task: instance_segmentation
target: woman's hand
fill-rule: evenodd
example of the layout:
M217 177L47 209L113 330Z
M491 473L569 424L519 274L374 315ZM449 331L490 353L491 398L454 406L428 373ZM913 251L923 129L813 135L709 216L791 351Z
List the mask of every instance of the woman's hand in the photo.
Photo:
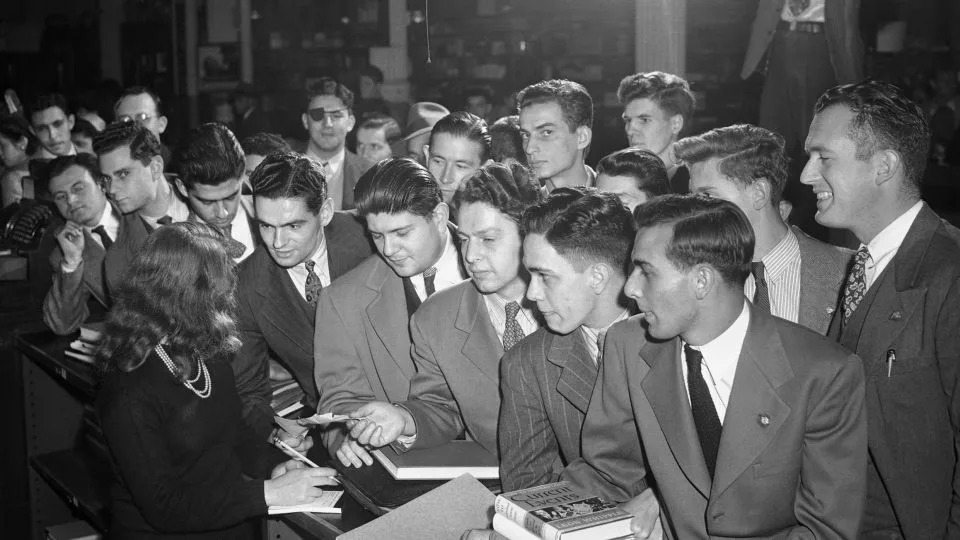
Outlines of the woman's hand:
M277 472L282 466L284 470L280 475L264 482L264 496L267 506L288 506L308 503L313 501L324 492L320 486L337 484L335 477L336 471L330 468L317 468L307 467L297 468L288 461L275 468L273 472Z

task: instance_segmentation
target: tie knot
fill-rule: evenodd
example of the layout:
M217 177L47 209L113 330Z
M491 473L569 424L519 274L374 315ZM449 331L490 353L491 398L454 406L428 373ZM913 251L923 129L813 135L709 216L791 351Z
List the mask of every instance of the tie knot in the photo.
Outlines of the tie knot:
M858 249L855 255L855 264L864 264L872 257L866 245L861 245Z
M756 280L760 280L764 279L765 275L765 264L761 261L751 262L751 272Z
M308 260L305 262L305 266L308 272L313 273L315 270L316 262L312 260Z
M506 318L508 321L515 319L520 310L520 306L518 302L512 301L506 304L505 309Z
M700 351L685 343L684 347L685 357L689 372L694 373L699 373L703 357Z
M167 215L163 216L157 220L157 224L161 226L163 225L167 225L171 224L173 220L171 216Z

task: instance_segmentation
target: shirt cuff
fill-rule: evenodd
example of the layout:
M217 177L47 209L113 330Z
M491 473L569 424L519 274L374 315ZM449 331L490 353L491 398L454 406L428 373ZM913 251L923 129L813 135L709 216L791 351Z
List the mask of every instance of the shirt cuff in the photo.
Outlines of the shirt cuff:
M72 273L78 270L83 261L82 260L73 265L71 265L65 262L61 262L60 269L61 273Z

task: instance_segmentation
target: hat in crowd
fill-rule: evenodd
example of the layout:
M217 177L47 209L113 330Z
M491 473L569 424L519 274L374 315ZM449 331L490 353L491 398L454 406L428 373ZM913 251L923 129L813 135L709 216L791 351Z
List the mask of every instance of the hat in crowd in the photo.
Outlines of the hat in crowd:
M430 132L435 124L444 117L451 113L445 106L432 102L417 102L412 105L409 112L404 140L408 140L414 137Z

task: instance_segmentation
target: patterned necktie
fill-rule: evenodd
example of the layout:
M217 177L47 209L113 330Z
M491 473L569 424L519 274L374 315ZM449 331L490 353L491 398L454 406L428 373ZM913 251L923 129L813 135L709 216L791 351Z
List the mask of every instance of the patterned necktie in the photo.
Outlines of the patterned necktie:
M516 318L520 310L519 302L513 301L506 304L505 309L506 320L503 337L503 344L505 352L509 350L521 340L525 337L522 329Z
M97 227L93 228L91 232L97 235L100 239L104 249L105 250L109 249L113 244L113 240L109 236L106 231L103 225L98 225Z
M423 272L423 277L426 294L427 298L436 292L435 283L437 272L437 267L432 267Z
M788 5L789 9L793 16L799 16L805 11L806 11L810 4L810 0L789 0Z
M232 225L223 226L223 243L229 257L236 259L242 256L246 250L246 246L241 242L232 237Z
M706 382L703 377L701 366L703 357L700 352L685 344L684 349L688 372L687 376L688 388L693 418L703 454L710 476L713 477L715 469L722 429L716 409Z
M166 215L157 219L157 224L158 228L159 226L168 225L172 223L173 221L172 217Z
M751 262L751 272L754 277L755 283L755 293L753 297L752 302L755 306L767 313L771 313L769 298L768 284L765 280L765 267L763 261Z
M843 312L843 325L847 323L850 317L864 297L867 290L865 270L867 261L872 257L865 245L861 245L855 255L854 262L846 281L844 292L842 308Z
M308 260L305 264L308 274L305 287L306 297L307 301L315 308L317 307L320 292L323 287L320 279L315 270L316 263L312 260Z

